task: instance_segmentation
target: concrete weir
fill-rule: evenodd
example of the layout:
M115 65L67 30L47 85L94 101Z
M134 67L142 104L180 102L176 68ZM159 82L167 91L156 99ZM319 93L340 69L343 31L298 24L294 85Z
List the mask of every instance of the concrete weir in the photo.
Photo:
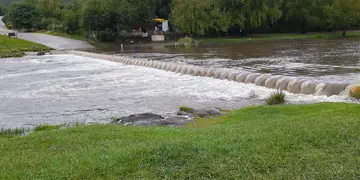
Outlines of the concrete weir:
M79 51L70 51L70 53L75 55L97 59L99 59L131 65L147 67L184 74L196 76L212 77L219 79L225 79L242 83L251 84L256 84L254 85L285 91L292 93L323 96L342 95L349 95L349 89L354 86L349 84L336 83L318 82L290 77L284 76L254 73L236 70L221 68L206 68L183 64L179 64L168 62L153 61L142 59L135 59L112 55L101 54Z

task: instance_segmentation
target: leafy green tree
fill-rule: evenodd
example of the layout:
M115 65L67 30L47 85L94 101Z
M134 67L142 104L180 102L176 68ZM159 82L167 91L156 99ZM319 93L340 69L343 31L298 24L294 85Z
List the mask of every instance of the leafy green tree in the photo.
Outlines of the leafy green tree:
M171 14L171 0L155 0L155 16L158 17L162 18L169 19L169 18Z
M212 30L221 31L227 31L229 23L226 18L226 15L220 9L216 7L216 2L213 0L174 0L172 4L173 9L172 10L172 19L177 27L179 27L182 31L190 34L191 36L196 35L204 35L208 31Z
M93 0L89 0L84 6L82 10L81 20L81 24L85 31L95 34L99 39L104 40L114 40L119 31L124 30L129 30L135 25L147 25L151 22L154 15L154 5L152 0Z
M25 28L23 29L28 29L37 28L40 22L40 15L37 10L32 4L26 3L21 3L19 4L15 4L11 6L9 13L9 19L12 23L13 28L18 29Z
M342 35L346 37L346 31L352 27L358 26L360 22L360 1L358 0L334 0L332 4L326 7L324 11L328 17L328 21L329 21L331 27L334 27L342 30Z
M5 13L5 7L0 5L0 16L3 16Z
M36 0L36 6L39 12L43 17L48 18L59 18L60 14L61 0Z
M63 30L67 33L73 34L76 33L80 33L80 19L81 13L82 1L80 0L73 1L75 2L65 4L64 8L62 11L62 17L61 17L63 25Z
M273 0L246 0L243 5L242 12L244 15L246 19L245 20L245 28L248 29L255 28L263 26L268 19L272 20L270 21L275 21L281 17L281 13L279 9L277 9L277 5L269 2Z
M81 24L85 31L89 31L87 32L94 31L99 31L103 29L101 27L103 26L102 22L104 21L103 18L103 11L101 8L101 0L90 0L83 6L82 11Z
M280 18L282 14L280 8L281 4L281 0L217 0L218 5L223 12L225 12L226 16L230 21L230 27L237 27L241 29L247 29L247 30L260 27L265 26L268 21L273 24Z
M288 0L286 6L288 14L288 20L291 20L295 22L299 22L300 24L301 33L306 33L306 29L309 24L321 24L323 20L322 18L323 16L323 9L327 1L325 0Z

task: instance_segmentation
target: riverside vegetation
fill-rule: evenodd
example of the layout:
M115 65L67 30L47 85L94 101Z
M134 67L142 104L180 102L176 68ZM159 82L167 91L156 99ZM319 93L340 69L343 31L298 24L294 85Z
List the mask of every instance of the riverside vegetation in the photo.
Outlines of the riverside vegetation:
M152 127L134 127L111 125L78 125L74 127L59 129L48 128L25 136L4 136L0 134L0 152L2 156L0 163L0 179L149 179L303 179L330 179L335 177L341 179L357 179L360 175L360 154L359 150L360 142L360 116L359 105L353 104L331 103L322 103L309 105L268 106L250 107L233 111L226 115L211 119L200 119L184 128Z
M286 100L285 97L286 99L286 95L281 91L277 91L279 92L275 92L270 95L265 101L267 105L275 105L284 104Z
M28 41L15 38L9 38L5 36L1 35L0 36L0 58L13 57L20 57L25 55L25 52L30 52L28 51L35 52L43 52L50 51L51 49L45 46L31 42Z
M1 0L0 14L5 14L4 21L8 27L18 29L32 29L43 30L57 35L74 37L79 39L79 35L101 41L113 41L124 32L133 30L134 26L140 27L145 31L152 30L153 18L157 17L170 19L170 29L174 32L180 31L191 36L215 36L238 35L245 36L250 33L285 33L340 30L342 35L347 35L347 30L358 29L360 25L360 1L356 0L243 0L128 0L21 0L14 1Z

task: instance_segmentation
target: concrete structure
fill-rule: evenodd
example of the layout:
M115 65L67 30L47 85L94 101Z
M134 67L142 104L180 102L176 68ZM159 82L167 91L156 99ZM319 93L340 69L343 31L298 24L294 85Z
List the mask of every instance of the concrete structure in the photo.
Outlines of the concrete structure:
M207 68L183 64L178 64L167 62L154 61L143 59L135 59L113 55L99 54L80 51L70 51L71 54L92 58L106 60L131 65L147 67L189 75L211 77L221 79L225 79L242 83L253 84L269 88L285 91L292 93L326 96L339 95L350 95L350 90L357 86L344 83L335 83L319 82L291 77L283 76L273 76L269 74L265 74L253 73L223 68Z

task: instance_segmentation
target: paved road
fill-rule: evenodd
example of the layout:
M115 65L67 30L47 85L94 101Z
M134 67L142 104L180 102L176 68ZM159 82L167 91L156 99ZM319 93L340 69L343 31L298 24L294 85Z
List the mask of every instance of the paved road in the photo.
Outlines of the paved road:
M37 33L18 33L18 38L26 40L40 44L59 50L80 49L87 49L92 48L94 47L85 42L77 40L74 40L66 38L55 36L45 34ZM5 34L9 32L15 32L12 30L8 30L2 21L1 22L2 17L0 15L0 34Z

